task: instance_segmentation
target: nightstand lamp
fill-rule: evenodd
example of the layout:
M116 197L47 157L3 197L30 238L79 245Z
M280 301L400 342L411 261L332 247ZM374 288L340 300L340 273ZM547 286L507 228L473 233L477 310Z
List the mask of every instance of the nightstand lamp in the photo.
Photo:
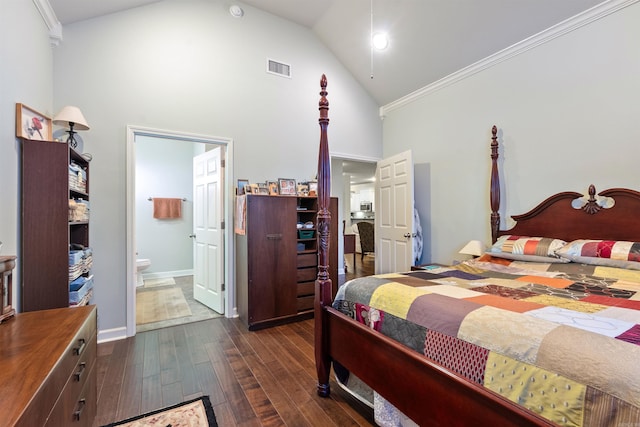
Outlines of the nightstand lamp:
M89 130L90 128L87 122L79 108L74 106L65 106L52 120L53 124L69 128L67 143L73 148L77 148L77 142L74 137L77 130Z
M486 247L485 247L484 243L478 240L470 240L459 252L460 254L471 255L474 257L478 257L482 255L485 251Z

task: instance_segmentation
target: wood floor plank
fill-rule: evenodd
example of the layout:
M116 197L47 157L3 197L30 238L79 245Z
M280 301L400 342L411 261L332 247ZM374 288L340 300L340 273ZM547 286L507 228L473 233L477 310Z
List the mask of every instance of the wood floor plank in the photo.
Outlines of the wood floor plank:
M207 362L200 363L194 366L194 370L196 374L202 395L208 395L213 406L226 402L226 399L217 377L214 371L213 366L210 361L205 361Z
M140 410L141 414L149 412L163 407L162 398L162 391L161 387L160 374L157 374L143 377L142 386L142 397Z
M122 389L127 391L127 396L125 400L124 394L120 394L120 398L118 401L117 419L126 419L140 414L140 410L142 397L142 377L143 369L142 364L136 365L127 365L124 374L122 385Z

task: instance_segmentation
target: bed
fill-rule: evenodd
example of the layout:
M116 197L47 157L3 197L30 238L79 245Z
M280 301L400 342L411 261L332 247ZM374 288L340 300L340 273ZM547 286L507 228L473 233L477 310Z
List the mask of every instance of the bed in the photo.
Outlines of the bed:
M516 225L508 230L500 230L500 193L497 128L493 126L491 139L490 224L493 243L490 253L455 266L431 266L419 271L386 274L346 282L333 300L328 272L330 178L329 173L327 80L323 74L320 83L320 141L318 167L318 193L319 267L315 298L315 351L319 396L330 395L329 379L332 365L342 381L353 375L373 389L384 407L405 415L420 425L482 425L503 426L555 425L640 426L640 270L640 228L640 192L628 189L614 188L597 193L593 184L586 195L572 191L553 195L525 214L512 216Z

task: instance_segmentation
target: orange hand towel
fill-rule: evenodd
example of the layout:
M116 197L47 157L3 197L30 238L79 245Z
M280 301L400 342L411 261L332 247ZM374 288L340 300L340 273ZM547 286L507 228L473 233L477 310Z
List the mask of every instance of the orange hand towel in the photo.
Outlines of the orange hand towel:
M182 199L178 198L153 198L154 206L153 217L157 219L170 219L181 218Z

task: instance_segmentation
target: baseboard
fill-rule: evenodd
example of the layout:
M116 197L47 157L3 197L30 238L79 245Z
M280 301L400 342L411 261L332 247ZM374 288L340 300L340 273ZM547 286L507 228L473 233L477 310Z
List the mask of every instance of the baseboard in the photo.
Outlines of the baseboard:
M123 339L127 338L127 332L126 327L121 327L105 330L99 330L97 336L97 343L99 344Z
M193 275L194 273L193 269L186 270L166 271L165 272L143 273L143 279L156 279L176 277Z

